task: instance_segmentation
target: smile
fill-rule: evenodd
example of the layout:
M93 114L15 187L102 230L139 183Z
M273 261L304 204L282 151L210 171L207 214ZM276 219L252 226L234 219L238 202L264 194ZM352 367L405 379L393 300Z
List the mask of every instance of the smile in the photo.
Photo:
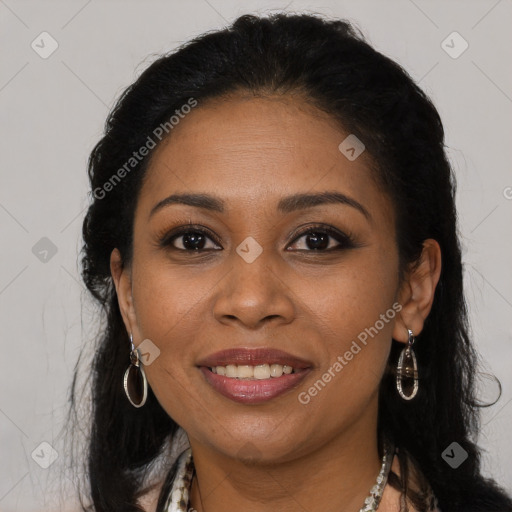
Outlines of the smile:
M198 366L206 381L213 389L224 397L239 403L252 404L267 402L297 387L302 380L309 374L313 364L306 360L276 349L264 348L254 349L239 348L225 350L211 355L199 362Z

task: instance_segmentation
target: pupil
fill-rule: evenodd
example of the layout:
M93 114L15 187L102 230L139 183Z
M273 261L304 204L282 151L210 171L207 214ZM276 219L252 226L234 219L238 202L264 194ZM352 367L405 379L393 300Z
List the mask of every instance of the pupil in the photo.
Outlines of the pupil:
M203 248L204 244L204 236L199 233L195 233L191 234L183 235L183 246L187 249L199 250Z
M328 241L329 235L323 233L317 234L319 233L310 233L307 237L307 244L309 248L314 249L324 249L328 247Z

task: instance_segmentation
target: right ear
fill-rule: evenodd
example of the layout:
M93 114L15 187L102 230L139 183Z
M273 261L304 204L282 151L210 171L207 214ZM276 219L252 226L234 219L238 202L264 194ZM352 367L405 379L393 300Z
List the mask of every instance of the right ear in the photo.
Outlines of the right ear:
M110 263L110 268L112 277L115 285L119 306L124 323L128 333L132 333L137 325L132 293L131 269L124 265L120 251L116 248L111 252Z

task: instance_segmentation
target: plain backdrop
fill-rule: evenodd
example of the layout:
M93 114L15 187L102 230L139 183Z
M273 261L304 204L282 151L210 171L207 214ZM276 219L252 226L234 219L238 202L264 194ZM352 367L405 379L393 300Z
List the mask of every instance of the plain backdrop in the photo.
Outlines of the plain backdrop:
M482 357L481 371L495 374L504 386L499 403L483 411L480 441L484 451L484 471L512 492L512 271L512 172L512 78L509 67L512 61L511 0L447 1L394 0L308 2L304 1L218 0L157 1L44 1L0 0L0 105L2 116L0 140L0 249L0 511L77 511L69 479L69 461L63 430L72 373L81 346L90 344L99 326L84 311L90 309L79 275L78 253L81 243L81 226L87 199L86 159L101 135L106 115L119 95L159 53L166 52L200 33L225 26L241 14L281 11L316 12L353 21L378 50L399 62L431 97L443 118L449 155L458 180L457 196L467 295L474 340ZM481 378L481 397L493 401L498 389L491 379ZM58 495L57 483L69 486L67 495ZM50 462L53 453L58 459L45 470L40 463ZM42 58L53 46L59 45L52 55Z

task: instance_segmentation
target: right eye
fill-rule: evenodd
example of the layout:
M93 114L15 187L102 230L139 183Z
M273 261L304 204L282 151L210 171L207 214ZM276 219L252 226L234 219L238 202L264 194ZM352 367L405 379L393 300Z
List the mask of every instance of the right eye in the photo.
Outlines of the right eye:
M217 244L220 245L215 236L207 230L198 227L196 228L187 227L178 230L164 236L160 243L161 246L173 250L188 252L197 252L213 250L219 250L214 247L206 247L208 244L208 240L213 241ZM177 247L177 242L182 247Z

